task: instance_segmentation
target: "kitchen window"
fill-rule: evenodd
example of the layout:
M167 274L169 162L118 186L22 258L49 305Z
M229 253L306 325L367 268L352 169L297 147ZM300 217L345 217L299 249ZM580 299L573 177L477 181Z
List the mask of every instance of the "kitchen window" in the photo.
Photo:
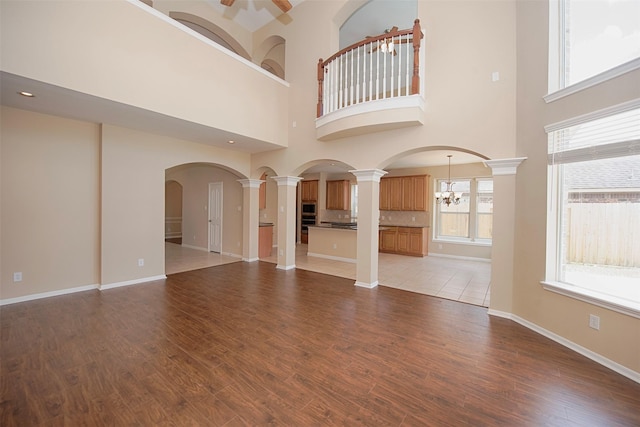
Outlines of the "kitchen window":
M435 233L434 240L461 243L485 244L490 245L492 237L493 193L493 180L489 178L474 178L452 180L453 191L460 196L460 204L435 204L434 227ZM442 192L446 191L447 184L445 179L438 179L435 186Z
M640 213L640 99L636 101L547 128L549 144L547 263L546 279L542 283L545 288L640 318Z

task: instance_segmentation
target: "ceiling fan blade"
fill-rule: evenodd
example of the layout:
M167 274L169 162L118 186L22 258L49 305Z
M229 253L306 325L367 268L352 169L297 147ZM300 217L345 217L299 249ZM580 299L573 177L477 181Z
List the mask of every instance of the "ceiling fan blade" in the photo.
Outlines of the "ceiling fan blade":
M273 3L281 9L285 13L289 11L292 7L291 3L287 0L272 0Z
M236 1L234 0L220 0L220 3L225 6L231 6Z

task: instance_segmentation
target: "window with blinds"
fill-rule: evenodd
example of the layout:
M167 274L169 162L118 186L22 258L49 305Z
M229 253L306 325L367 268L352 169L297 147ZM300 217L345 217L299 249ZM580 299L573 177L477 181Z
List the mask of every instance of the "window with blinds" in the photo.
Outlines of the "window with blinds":
M549 198L547 284L559 284L594 298L608 301L617 307L632 308L631 312L640 317L640 100L628 104L548 127Z

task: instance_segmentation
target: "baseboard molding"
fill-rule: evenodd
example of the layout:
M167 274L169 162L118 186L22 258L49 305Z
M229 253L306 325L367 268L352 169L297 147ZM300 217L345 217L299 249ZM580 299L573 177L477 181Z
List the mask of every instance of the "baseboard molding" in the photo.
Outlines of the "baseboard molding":
M357 281L354 284L355 286L360 287L371 289L372 289L378 286L379 283L380 282L376 281L372 283L368 283Z
M254 262L259 261L259 257L254 257L256 258L242 258L242 261L247 262Z
M283 266L278 264L277 266L276 264L276 269L283 270L291 270L296 269L296 265Z
M309 252L308 251L307 256L309 256L326 259L343 262L352 263L356 263L357 261L356 259L341 257L332 256L328 255L313 253Z
M159 276L154 276L137 279L126 281L113 283L99 286L101 287L98 288L102 291L115 288L134 285L144 283L161 280L166 279L166 275L157 275Z
M242 255L234 253L226 252L221 252L221 255L227 256L235 258L242 259Z
M491 263L491 259L475 257L460 256L454 255L435 253L428 252L428 256L432 257L436 257L449 258L463 260L474 261Z
M17 303L52 297L57 296L69 294L73 293L99 289L99 284L92 284L94 285L89 285L77 287L58 290L41 293L34 294L18 297L0 300L0 306Z
M511 313L488 309L488 314L498 317L507 318L564 346L626 377L640 384L640 373L636 372L605 357L550 331L543 328L529 321Z
M184 244L180 245L186 248L197 250L201 251L208 252L208 249L206 248L190 245Z

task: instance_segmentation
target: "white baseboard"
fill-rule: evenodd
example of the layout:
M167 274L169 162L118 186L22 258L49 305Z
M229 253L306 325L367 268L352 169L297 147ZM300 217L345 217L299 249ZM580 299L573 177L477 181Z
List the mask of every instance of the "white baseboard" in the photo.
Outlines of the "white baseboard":
M157 275L159 276L154 276L143 278L126 281L102 285L98 288L102 291L119 287L128 286L137 284L144 283L166 279L166 275Z
M232 257L240 259L242 259L242 255L234 253L226 252L221 252L221 255Z
M355 259L343 257L339 257L322 254L320 254L308 252L306 256L309 256L326 259L343 262L351 263L355 263L358 261Z
M450 258L454 259L465 260L471 261L486 262L490 263L492 261L491 259L475 257L460 256L454 255L445 254L437 253L433 253L429 252L427 256L434 257Z
M564 346L624 376L640 384L640 373L634 371L584 347L539 326L516 315L509 313L489 309L488 314L493 316L507 318Z
M276 269L285 270L292 270L296 268L296 265L283 266L278 264L277 266L276 264Z
M190 245L184 244L180 245L186 248L197 250L201 251L208 252L208 249L206 248Z
M259 257L254 257L256 258L242 258L242 261L247 262L254 262L259 261Z
M362 287L370 289L372 289L378 286L379 282L377 281L376 281L372 283L368 283L357 281L353 284L358 287Z
M0 306L17 303L40 299L63 295L91 290L99 289L99 284L93 284L89 285L77 287L58 290L41 293L34 294L0 300Z

